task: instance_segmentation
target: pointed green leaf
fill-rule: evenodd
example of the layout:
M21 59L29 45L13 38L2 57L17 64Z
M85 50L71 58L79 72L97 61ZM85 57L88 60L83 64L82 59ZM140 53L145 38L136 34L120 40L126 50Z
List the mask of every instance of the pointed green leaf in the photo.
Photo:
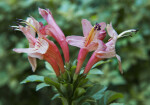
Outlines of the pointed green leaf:
M75 59L72 64L74 66L78 65L77 64L77 59Z
M124 105L126 104L120 103L112 103L109 105Z
M87 91L89 91L85 94L88 95L92 96L97 93L101 93L105 91L107 88L108 87L98 84L94 84L93 86L88 88Z
M47 69L48 70L52 72L55 72L54 71L52 67L48 62L45 62L45 65ZM54 73L54 74L55 74L56 73Z
M86 93L86 90L83 88L80 87L76 88L76 89L74 93L73 99L75 99L82 96L82 95Z
M106 91L104 94L104 95L101 99L97 101L98 103L98 105L107 105L119 98L123 98L123 95L120 93L115 92L111 91Z
M50 99L53 100L59 97L61 95L58 94L56 94Z
M36 91L38 91L43 88L49 86L50 86L50 85L43 83L41 83L36 86Z
M119 98L123 98L123 94L111 91L107 91L106 94L109 98L108 99L107 104Z
M59 84L56 82L52 80L48 77L44 77L44 81L45 83L56 87L57 88L59 88Z
M35 75L31 75L27 77L26 76L26 80L25 78L21 83L21 84L31 82L44 82L44 77L43 76Z
M60 89L62 93L63 96L66 97L67 97L67 85L69 84L60 84Z
M97 74L101 75L99 74L104 74L102 71L96 68L92 69L91 69L88 75L93 74L91 75L96 74L97 76Z
M104 91L108 88L106 86L102 86L102 88L92 96L95 100L101 99L103 96Z
M92 68L92 69L103 64L111 62L113 60L109 60L105 61L100 61L93 65Z
M84 96L82 97L77 100L75 105L96 105L96 100L94 99L90 96Z
M60 97L62 101L63 105L69 105L67 99L63 97Z

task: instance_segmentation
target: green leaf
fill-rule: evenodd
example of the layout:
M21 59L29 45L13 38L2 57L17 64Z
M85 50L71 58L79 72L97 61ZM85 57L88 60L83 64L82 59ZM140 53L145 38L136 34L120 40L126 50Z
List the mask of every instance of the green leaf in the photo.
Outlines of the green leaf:
M90 103L86 102L83 103L83 104L80 105L92 105Z
M62 93L63 96L66 97L67 97L67 85L69 84L60 84L60 89Z
M45 62L45 65L48 70L52 72L54 72L53 68L52 67L48 62ZM56 73L54 73L54 74L55 74Z
M109 105L125 105L122 103L112 103Z
M108 99L107 104L119 98L123 98L123 94L111 91L107 91L106 94L108 97Z
M115 92L111 91L107 91L103 94L105 95L99 100L98 101L98 105L107 105L116 100L116 99L123 98L123 95L120 93Z
M49 86L50 86L50 85L43 83L41 83L36 86L36 91L38 91L43 88Z
M98 93L102 93L108 88L104 86L99 84L94 84L93 86L88 88L87 91L86 95L92 96Z
M96 100L90 96L84 96L82 97L77 100L75 105L96 105Z
M111 62L113 60L108 60L104 61L100 61L93 65L92 68L92 69L103 64Z
M60 97L62 101L63 105L69 105L67 99L63 97Z
M76 89L74 93L73 99L75 99L82 96L82 95L86 93L86 90L83 88L80 87L76 88Z
M92 74L96 75L94 74L98 75L97 74L101 75L99 74L104 74L102 71L96 68L92 69L91 69L88 75L92 75L90 74L94 75Z
M50 99L53 100L59 97L61 95L58 94L56 94Z
M70 82L71 80L70 73L71 72L67 70L62 74L61 75L61 79L62 77L63 81Z
M31 75L27 77L26 76L26 80L25 78L21 83L21 84L31 82L44 82L44 77L43 76L35 75Z
M58 89L59 87L59 83L56 82L52 80L48 77L44 77L44 82L47 84L54 86Z
M74 66L78 65L77 64L77 59L75 59L72 64Z
M101 99L103 96L104 91L108 88L106 86L102 86L101 89L92 96L95 100Z
M60 89L64 96L67 97L71 97L73 92L73 85L68 83L66 84L60 84Z

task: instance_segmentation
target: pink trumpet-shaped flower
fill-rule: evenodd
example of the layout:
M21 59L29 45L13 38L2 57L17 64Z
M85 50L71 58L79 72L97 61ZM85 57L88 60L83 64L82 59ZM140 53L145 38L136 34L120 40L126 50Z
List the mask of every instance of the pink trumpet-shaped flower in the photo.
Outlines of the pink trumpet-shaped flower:
M84 37L80 36L69 36L66 38L68 43L69 44L73 46L75 46L81 48L79 52L77 60L78 60L76 71L76 75L77 74L79 73L83 63L89 51L92 51L97 49L98 45L98 40L102 40L104 39L106 35L106 31L104 30L106 26L107 25L103 22L98 24L97 22L96 25L93 27L89 21L85 19L82 20L82 25Z
M120 56L116 54L115 47L117 39L124 36L127 36L123 34L134 32L138 31L134 29L132 29L125 31L118 35L116 31L113 29L112 24L108 24L106 28L107 28L107 31L110 37L111 37L107 43L105 44L101 41L99 39L99 45L97 49L92 55L87 64L84 71L84 74L87 74L95 63L106 58L110 58L115 57L118 59L119 69L121 73L123 73L121 64L121 60Z
M39 12L43 18L47 21L48 25L47 25L40 30L41 32L42 33L46 35L49 35L53 37L60 45L64 54L65 62L68 63L69 61L69 50L68 45L66 41L65 35L64 34L57 24L56 23L53 17L51 11L50 13L49 9L46 10L39 8Z
M28 54L28 58L30 63L32 67L32 70L35 71L37 65L36 64L36 58L43 59L49 62L53 68L57 76L60 74L59 67L62 73L63 72L65 71L63 64L64 66L63 61L61 55L57 47L53 42L49 40L44 36L41 34L39 30L42 26L42 24L37 21L33 18L28 18L27 21L21 23L25 23L27 26L25 27L21 26L21 25L17 27L19 29L16 29L22 31L25 35L29 42L29 48L24 48L12 49L16 52L21 53L26 53ZM35 38L35 34L37 33L38 34L38 38Z

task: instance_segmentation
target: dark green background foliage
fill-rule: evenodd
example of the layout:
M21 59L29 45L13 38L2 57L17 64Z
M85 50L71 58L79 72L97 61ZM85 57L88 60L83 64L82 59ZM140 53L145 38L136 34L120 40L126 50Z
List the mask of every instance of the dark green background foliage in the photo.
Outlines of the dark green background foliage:
M31 83L27 85L21 85L20 82L27 76L33 74L46 75L45 69L44 62L38 60L38 67L37 72L33 73L29 64L27 60L27 54L17 54L11 50L15 47L28 47L28 43L24 36L21 32L14 31L9 27L16 24L16 18L23 19L31 15L39 21L41 21L46 24L45 20L38 14L38 7L47 8L51 10L56 21L66 35L82 35L81 19L86 19L90 20L93 24L103 21L107 23L111 22L118 33L128 29L137 28L140 30L137 34L133 34L133 37L128 37L120 39L117 43L116 50L118 54L122 57L122 62L124 73L125 74L121 75L118 70L117 60L113 57L112 62L102 65L100 68L105 74L101 76L97 76L93 77L92 82L99 82L104 85L108 86L110 90L112 90L123 93L125 97L117 101L120 102L125 103L125 105L148 105L150 102L150 51L150 1L148 0L69 0L42 0L44 1L36 0L6 0L4 3L4 0L0 2L0 105L54 105L59 104L60 100L55 100L51 101L50 98L53 96L54 92L51 87L46 88L41 90L37 92L35 90L35 83ZM70 54L73 60L77 58L78 51L79 49L75 47L70 47ZM108 38L105 39L107 42ZM88 57L90 57L90 53Z

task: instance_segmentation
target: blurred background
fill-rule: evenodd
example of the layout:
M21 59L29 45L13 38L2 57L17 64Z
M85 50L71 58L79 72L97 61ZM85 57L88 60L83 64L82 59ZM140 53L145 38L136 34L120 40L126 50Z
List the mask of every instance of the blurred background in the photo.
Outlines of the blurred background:
M108 23L112 22L114 29L119 33L125 30L134 28L138 28L139 32L135 34L131 37L121 38L117 43L116 49L117 53L121 56L124 73L123 75L119 74L117 61L114 57L110 63L102 65L100 68L105 74L101 76L97 76L92 79L93 82L99 82L104 85L108 86L110 90L114 90L120 92L124 94L124 98L117 101L120 102L125 103L125 105L150 105L150 0L40 0L4 0L0 2L0 105L60 105L60 100L58 99L51 101L51 97L54 95L54 91L50 88L45 88L37 92L35 90L35 83L30 83L25 85L19 84L26 76L34 74L45 75L45 68L44 61L38 60L38 67L37 72L33 73L29 64L26 54L17 54L11 50L16 47L19 48L28 47L28 42L20 31L15 31L9 27L17 24L16 23L17 19L25 19L29 16L32 16L36 19L46 24L45 20L39 15L38 11L38 7L50 9L52 12L57 24L58 24L65 34L66 36L71 34L76 35L82 35L81 19L86 19L90 20L93 25L97 22L104 22ZM70 47L70 54L72 58L71 60L75 60L77 57L79 49L75 47ZM108 41L108 38L104 39Z

